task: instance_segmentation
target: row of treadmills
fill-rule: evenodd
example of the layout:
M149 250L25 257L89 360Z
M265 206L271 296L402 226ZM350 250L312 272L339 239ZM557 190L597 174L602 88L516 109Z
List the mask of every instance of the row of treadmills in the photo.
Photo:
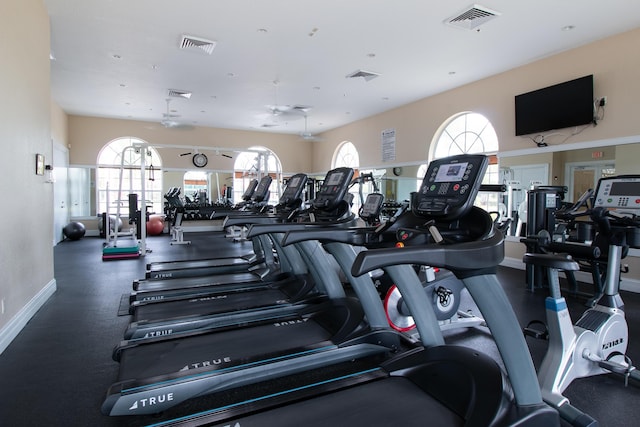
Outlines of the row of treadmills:
M346 196L355 171L347 167L329 170L315 198L306 205L300 203L307 176L301 174L291 177L278 204L268 211L228 211L223 225L247 227L246 237L254 241L254 256L149 264L146 278L136 281L130 299L131 322L112 355L120 367L118 379L109 389L101 410L109 416L126 416L154 426L184 425L237 426L445 426L560 425L557 412L542 402L536 373L519 324L496 276L496 267L504 258L503 235L495 230L490 214L472 205L489 162L484 155L459 155L431 162L420 190L412 195L411 207L379 225L367 225L380 209L382 195L371 194L359 213L365 224L354 216ZM451 270L463 283L480 310L501 354L504 370L489 356L467 347L447 345L415 267L423 264ZM416 326L419 339L391 328L370 273L387 274L398 287ZM163 416L178 408L186 408L177 416ZM397 235L403 235L403 247L395 247Z

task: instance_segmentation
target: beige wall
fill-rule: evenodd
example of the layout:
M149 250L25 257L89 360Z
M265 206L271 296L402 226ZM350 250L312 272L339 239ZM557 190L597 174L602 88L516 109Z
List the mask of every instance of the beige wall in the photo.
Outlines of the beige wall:
M49 163L52 159L49 45L49 19L42 0L2 0L0 5L0 56L3 60L0 69L0 78L5 84L3 101L0 105L0 143L2 147L0 166L4 180L2 188L6 191L19 191L19 204L3 210L3 224L12 226L3 226L0 244L0 269L2 276L0 283L0 298L4 303L4 313L0 315L0 331L43 289L54 282L52 240L53 230L52 185L45 183L45 177L35 175L35 155L41 152Z
M158 148L164 168L189 170L194 168L190 156L179 156L193 146L245 149L251 146L263 146L269 148L278 156L285 172L296 173L300 171L309 171L311 167L311 143L303 140L296 135L291 135L223 129L198 127L182 129L166 129L158 123L77 116L71 115L69 121L70 165L95 165L100 149L111 140L122 137L134 137L139 138L153 145L184 145L186 149L176 149ZM210 161L205 170L233 170L233 160L210 153L208 157Z
M427 161L431 140L443 122L453 115L465 111L473 111L485 115L492 123L497 133L501 152L535 147L529 139L515 136L514 95L526 92L589 74L595 75L595 97L607 96L606 116L596 127L591 127L568 139L567 143L601 140L640 134L640 122L637 118L637 101L640 97L640 80L637 76L640 69L640 55L635 54L640 44L640 28L632 31L553 56L501 74L490 77L336 129L322 134L322 140L313 144L313 171L326 170L330 165L333 152L342 141L351 141L358 148L362 166L382 165L380 136L381 130L395 127L397 136L396 163ZM567 137L566 133L549 138L549 143L556 144L561 142Z
M67 146L68 140L68 117L66 113L52 100L50 105L51 111L51 136L54 142L63 146Z
M638 150L638 144L632 144L628 145L616 146L616 155L615 159L616 171L617 174L634 174L640 173L640 150Z

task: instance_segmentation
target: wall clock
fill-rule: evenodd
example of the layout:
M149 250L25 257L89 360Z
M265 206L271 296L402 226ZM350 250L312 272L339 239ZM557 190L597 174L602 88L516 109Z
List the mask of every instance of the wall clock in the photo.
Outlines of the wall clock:
M208 159L206 155L201 153L197 153L193 155L192 161L193 163L196 167L201 168L206 166L208 162Z
M400 167L394 167L392 171L395 176L400 176L402 173L402 168Z

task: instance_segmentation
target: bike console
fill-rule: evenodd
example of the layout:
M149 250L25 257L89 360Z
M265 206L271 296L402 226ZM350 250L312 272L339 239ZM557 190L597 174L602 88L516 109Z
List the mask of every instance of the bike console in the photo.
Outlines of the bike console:
M629 209L640 209L640 175L622 175L613 177L604 177L599 180L595 197L594 207Z

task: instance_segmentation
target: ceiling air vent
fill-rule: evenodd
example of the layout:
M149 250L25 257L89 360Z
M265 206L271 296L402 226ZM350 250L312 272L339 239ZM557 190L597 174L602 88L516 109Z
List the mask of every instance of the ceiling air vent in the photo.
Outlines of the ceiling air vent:
M171 97L188 99L192 96L192 92L188 91L169 89L168 92L168 96Z
M379 76L380 74L368 71L362 70L358 70L354 72L347 75L346 78L357 78L362 77L367 82Z
M449 25L469 30L476 30L481 25L501 15L500 13L479 5L474 4L456 16L448 19L444 22Z
M198 50L206 53L211 55L217 43L214 41L187 35L183 35L180 44L180 49L193 50Z

